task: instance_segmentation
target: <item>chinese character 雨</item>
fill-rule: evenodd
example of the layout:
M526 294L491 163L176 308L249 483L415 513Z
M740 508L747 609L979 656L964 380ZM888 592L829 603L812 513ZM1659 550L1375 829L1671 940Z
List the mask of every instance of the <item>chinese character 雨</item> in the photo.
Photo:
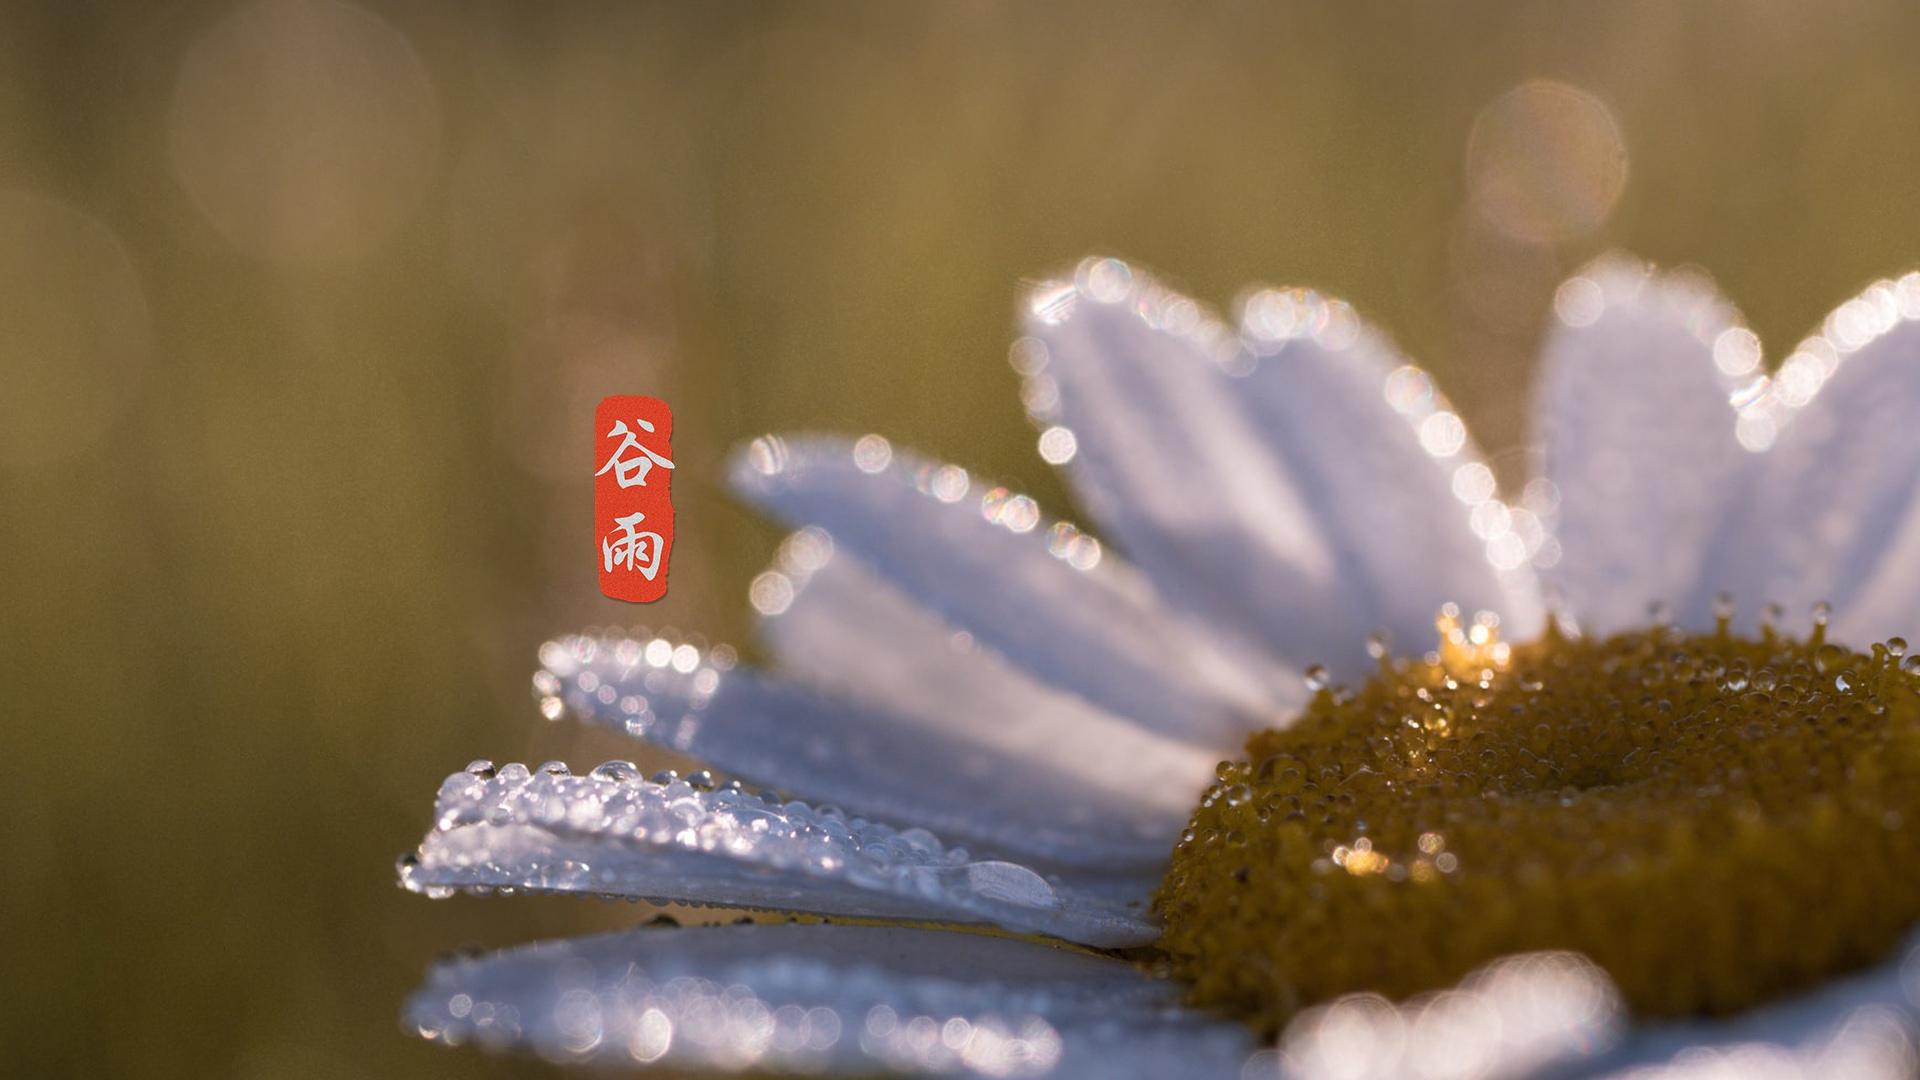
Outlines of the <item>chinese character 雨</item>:
M658 572L663 554L663 539L659 533L650 531L638 531L637 526L646 519L643 513L637 511L614 519L618 529L602 539L603 569L611 573L617 565L630 571L637 570L647 581L652 581Z
M656 464L666 469L674 469L673 462L641 443L638 437L622 419L615 422L606 437L621 436L621 442L607 461L594 475L598 477L613 469L617 483L622 489L636 486L645 486L647 475ZM655 431L654 425L646 420L636 418L634 424L641 430L650 434ZM638 450L638 454L627 458L628 452Z

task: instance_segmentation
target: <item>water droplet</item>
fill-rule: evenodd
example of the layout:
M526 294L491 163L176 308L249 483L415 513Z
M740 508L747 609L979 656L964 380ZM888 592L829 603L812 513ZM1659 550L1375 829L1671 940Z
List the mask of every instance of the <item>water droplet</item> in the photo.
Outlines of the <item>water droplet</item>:
M554 776L567 776L571 775L569 767L564 762L556 760L550 760L541 764L538 771L543 774Z
M1375 631L1367 635L1366 642L1366 650L1369 656L1376 660L1384 659L1388 654L1390 642L1389 635L1384 631Z
M1735 598L1731 592L1721 591L1715 595L1713 603L1713 611L1716 619L1729 620L1734 616L1736 608Z
M1662 600L1650 601L1647 607L1647 615L1650 622L1659 627L1667 627L1671 625L1673 617L1672 609L1669 604Z
M1771 629L1776 626L1784 616L1784 609L1782 605L1776 602L1768 602L1761 608L1761 621L1764 628Z
M1836 690L1842 693L1849 693L1853 688L1854 684L1845 672L1841 672L1835 676L1834 683Z
M711 771L702 769L689 774L686 780L694 788L704 790L712 790L717 784Z
M679 778L677 771L672 769L666 769L654 773L650 778L650 783L661 785L668 785L676 782Z
M1811 610L1813 624L1817 627L1823 627L1828 625L1832 609L1831 604L1825 600L1814 603Z
M1303 676L1306 687L1311 691L1317 693L1323 691L1328 687L1330 678L1327 668L1319 664L1313 664L1306 669Z
M595 779L613 782L626 783L638 780L642 774L639 767L631 761L615 759L605 762L593 769L591 775Z
M485 779L493 778L496 774L496 766L490 759L475 759L466 766L465 771L470 774Z
M1888 639L1885 643L1889 655L1897 659L1904 656L1908 647L1908 643L1904 638L1896 636Z

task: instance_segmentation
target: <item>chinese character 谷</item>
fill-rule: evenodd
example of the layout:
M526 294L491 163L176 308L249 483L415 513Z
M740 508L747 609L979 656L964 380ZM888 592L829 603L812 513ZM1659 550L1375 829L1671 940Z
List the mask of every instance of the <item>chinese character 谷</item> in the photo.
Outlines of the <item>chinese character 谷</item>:
M603 569L610 574L618 565L630 571L637 570L647 581L652 581L658 572L663 554L664 541L658 532L640 531L636 528L645 518L644 513L637 511L614 519L618 529L602 539Z
M635 486L645 486L647 475L656 464L666 469L674 469L673 462L640 442L639 438L623 419L615 422L606 437L621 436L621 442L607 461L594 475L602 476L610 469L614 470L617 483L623 489ZM655 431L654 425L646 420L636 418L633 423L641 430L650 434ZM626 456L633 451L639 451L635 456Z

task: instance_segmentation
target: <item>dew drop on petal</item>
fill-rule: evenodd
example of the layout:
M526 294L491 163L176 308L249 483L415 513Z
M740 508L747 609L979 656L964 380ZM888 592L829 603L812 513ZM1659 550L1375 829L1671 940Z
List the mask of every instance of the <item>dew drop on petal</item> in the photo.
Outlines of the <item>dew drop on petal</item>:
M1465 444L1466 432L1464 424L1456 414L1446 411L1434 412L1420 423L1417 434L1422 447L1430 455L1441 458L1451 457L1459 452Z
M854 463L863 473L876 474L885 470L892 460L892 448L888 440L876 434L867 434L855 442L852 452Z
M1072 460L1078 450L1077 439L1072 430L1063 426L1056 425L1043 430L1038 441L1038 450L1043 460L1052 465L1063 465Z
M1715 364L1722 373L1731 377L1744 376L1755 372L1759 369L1762 358L1762 349L1760 340L1754 332L1742 326L1734 326L1721 331L1713 342L1712 351Z
M795 590L791 579L786 575L777 571L766 571L754 578L749 588L749 601L761 615L776 616L784 613L792 604L795 597Z

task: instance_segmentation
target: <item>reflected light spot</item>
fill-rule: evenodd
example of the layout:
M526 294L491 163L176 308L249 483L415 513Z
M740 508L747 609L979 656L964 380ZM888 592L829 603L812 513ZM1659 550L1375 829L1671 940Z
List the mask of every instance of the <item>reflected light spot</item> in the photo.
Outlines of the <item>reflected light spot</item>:
M1095 301L1106 304L1117 303L1126 299L1133 289L1133 272L1125 262L1114 258L1099 258L1084 260L1076 271L1076 283L1082 293Z
M1503 502L1489 499L1474 507L1469 517L1471 527L1474 533L1483 539L1488 540L1509 533L1511 526L1511 513Z
M1757 335L1747 328L1735 326L1722 331L1715 339L1713 345L1713 356L1716 365L1721 372L1729 376L1740 376L1750 374L1759 368L1762 357L1761 343Z
M1745 450L1756 453L1763 452L1771 448L1777 436L1777 424L1771 415L1763 413L1743 414L1736 421L1736 439Z
M1490 468L1479 461L1459 466L1453 473L1451 487L1454 496L1461 502L1469 506L1476 506L1491 498L1495 490L1495 479Z
M292 264L338 264L369 254L406 221L422 198L439 162L442 127L435 95L419 58L405 37L374 13L332 0L274 0L241 8L206 32L187 54L174 89L167 125L174 176L204 215L231 244L256 257Z
M675 671L685 674L692 673L697 667L699 663L699 652L693 645L684 643L674 648L671 660L671 665Z
M1465 444L1466 430L1462 421L1454 413L1442 411L1429 416L1419 425L1418 435L1422 448L1433 457L1449 457L1459 452Z
M1032 290L1028 298L1029 309L1034 318L1044 324L1055 325L1063 323L1072 313L1080 294L1072 282L1047 282L1039 285Z
M1600 285L1591 278L1580 276L1568 280L1559 287L1554 297L1554 310L1559 319L1567 326L1576 328L1589 326L1598 320L1604 310L1605 302L1604 293Z
M756 438L749 445L747 456L750 467L757 473L763 476L776 476L785 469L788 458L787 448L783 440L776 436L768 435Z
M852 453L854 463L863 473L876 474L884 471L891 462L892 450L889 441L875 433L861 437L855 444Z
M926 482L926 489L939 500L946 503L956 503L965 496L970 486L970 479L965 469L954 465L945 465L934 470Z
M1515 532L1508 531L1493 537L1486 543L1486 555L1489 561L1495 568L1503 571L1516 569L1527 560L1528 546L1524 538Z
M1060 426L1052 426L1041 433L1038 443L1038 451L1043 460L1052 465L1062 465L1072 460L1077 452L1077 438L1070 429Z
M1410 365L1404 365L1390 374L1384 384L1383 393L1390 406L1403 415L1414 417L1423 416L1432 405L1435 396L1431 378L1420 368Z
M645 1064L656 1061L666 1054L671 1047L673 1031L671 1022L663 1012L655 1007L645 1010L635 1023L633 1033L628 1045L629 1052L635 1061Z
M1052 377L1043 374L1027 378L1023 383L1021 392L1023 406L1030 417L1037 420L1049 419L1058 411L1060 400L1058 384Z
M1097 566L1101 558L1101 548L1097 539L1084 533L1070 522L1058 522L1050 529L1048 535L1049 553L1079 570L1086 571Z
M1023 376L1035 375L1044 369L1050 359L1050 350L1040 338L1029 336L1022 336L1015 340L1009 350L1009 363L1015 372Z
M792 581L784 574L777 571L766 571L754 578L749 589L749 601L756 610L764 616L776 616L788 611L795 597L795 591Z
M120 417L147 362L150 343L149 313L139 278L120 241L99 221L66 204L23 192L0 192L0 359L8 376L0 400L0 468L32 467L83 452L100 439Z
M1471 202L1480 215L1509 236L1528 242L1550 243L1577 237L1593 230L1608 216L1621 194L1627 175L1627 153L1618 125L1608 108L1593 95L1564 83L1540 79L1523 83L1484 108L1474 121L1467 146L1466 179Z
M981 507L983 516L987 521L1000 525L1017 534L1023 534L1037 527L1040 516L1037 503L1028 496L1013 493L1002 486L992 489L983 495Z
M831 535L817 526L807 526L791 534L783 541L778 554L778 568L792 575L804 578L819 570L832 558L834 548Z

